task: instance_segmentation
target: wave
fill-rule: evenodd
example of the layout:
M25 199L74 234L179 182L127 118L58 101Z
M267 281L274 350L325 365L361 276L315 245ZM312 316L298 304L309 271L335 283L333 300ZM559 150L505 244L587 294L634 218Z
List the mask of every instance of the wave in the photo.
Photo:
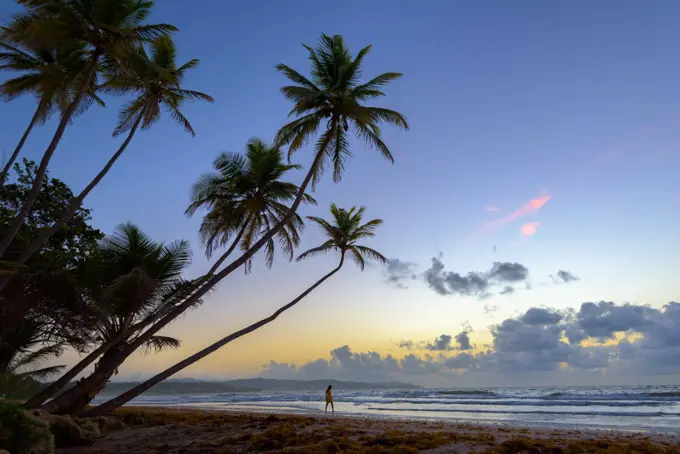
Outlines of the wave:
M438 391L437 394L444 395L477 395L496 396L497 394L493 392L489 391L479 390L447 390L443 391Z
M674 391L672 392L659 392L645 393L646 396L653 397L680 397L680 391Z
M550 415L579 416L613 416L636 417L656 417L665 416L680 417L680 413L662 412L598 412L576 411L561 412L557 411L510 411L466 409L421 408L401 409L377 407L369 407L368 410L378 411L399 412L424 412L443 413L496 414L506 415L521 414Z
M630 402L622 401L600 400L561 400L557 401L525 400L447 400L425 399L420 400L408 399L400 399L398 400L351 400L355 405L360 404L399 404L422 405L430 405L493 406L503 407L508 406L563 407L601 406L608 407L655 407L668 406L674 404L669 402L649 401L634 401Z

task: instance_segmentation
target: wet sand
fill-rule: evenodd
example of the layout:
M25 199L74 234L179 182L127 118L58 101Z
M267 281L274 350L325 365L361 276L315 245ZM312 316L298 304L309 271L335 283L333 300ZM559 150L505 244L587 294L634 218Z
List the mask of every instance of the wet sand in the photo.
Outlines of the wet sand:
M680 453L680 436L674 434L650 433L626 433L614 431L533 429L506 425L483 425L447 423L428 421L401 421L330 415L308 416L276 414L275 415L147 407L130 407L119 410L114 417L127 426L104 431L103 436L91 447L56 450L61 454L112 453L234 453L257 452L336 453L508 453L551 453L555 454L600 453L604 454L631 453Z

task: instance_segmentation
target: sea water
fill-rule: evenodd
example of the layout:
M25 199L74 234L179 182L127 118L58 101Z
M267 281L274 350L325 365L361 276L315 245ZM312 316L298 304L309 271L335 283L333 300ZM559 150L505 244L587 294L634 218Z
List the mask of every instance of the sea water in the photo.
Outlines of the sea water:
M403 419L436 420L481 423L502 423L526 426L579 427L627 430L649 430L680 433L680 386L643 386L637 387L506 388L377 390L346 391L334 388L335 414ZM202 395L143 395L131 401L129 405L164 406L252 412L317 414L324 411L324 389L317 392L292 392L280 391ZM94 403L104 402L108 396L98 396Z

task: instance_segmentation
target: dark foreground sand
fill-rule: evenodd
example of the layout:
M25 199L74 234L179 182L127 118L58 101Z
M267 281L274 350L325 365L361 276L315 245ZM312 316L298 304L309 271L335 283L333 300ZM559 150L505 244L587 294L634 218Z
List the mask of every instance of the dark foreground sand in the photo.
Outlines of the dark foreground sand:
M115 416L129 427L110 430L91 447L63 449L56 451L60 453L234 453L257 452L338 453L410 453L414 452L437 453L581 453L680 453L680 439L677 435L659 434L623 434L619 432L530 429L508 426L489 426L432 422L397 421L331 416L267 415L194 410L138 407L119 410Z

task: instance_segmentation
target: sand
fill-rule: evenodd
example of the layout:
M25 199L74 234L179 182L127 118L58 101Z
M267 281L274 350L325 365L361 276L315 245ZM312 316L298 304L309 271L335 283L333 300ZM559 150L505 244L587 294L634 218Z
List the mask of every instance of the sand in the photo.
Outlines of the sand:
M503 425L481 425L448 423L428 421L401 421L332 415L317 416L249 414L213 411L160 408L130 407L118 411L114 416L129 427L109 430L92 446L57 450L58 453L232 453L255 452L342 453L409 453L413 452L436 453L594 453L680 453L680 436L673 434L649 433L625 433L613 431L533 429Z

